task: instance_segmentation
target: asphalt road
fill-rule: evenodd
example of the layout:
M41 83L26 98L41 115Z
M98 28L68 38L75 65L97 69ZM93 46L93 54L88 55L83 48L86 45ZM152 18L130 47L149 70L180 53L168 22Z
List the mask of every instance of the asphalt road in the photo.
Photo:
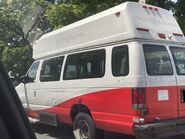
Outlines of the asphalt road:
M32 126L38 139L74 139L74 137L72 131L72 127L71 127L67 125L63 125L58 127L54 127L42 124L38 122L34 122L33 124L32 122ZM128 136L126 136L119 134L107 132L105 132L105 134L104 139L135 139L135 138ZM185 139L185 135L181 135L181 136L172 137L170 138L165 138L168 139Z

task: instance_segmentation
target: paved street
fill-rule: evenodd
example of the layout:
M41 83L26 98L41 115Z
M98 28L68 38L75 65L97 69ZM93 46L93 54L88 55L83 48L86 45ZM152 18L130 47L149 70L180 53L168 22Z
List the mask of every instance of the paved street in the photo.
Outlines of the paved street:
M69 126L65 125L58 127L54 127L46 125L41 124L37 122L33 123L32 124L32 125L38 139L74 139L72 132L72 128ZM105 134L105 138L103 139L135 139L135 138L127 136L125 136L118 134L106 132ZM185 139L185 136L181 135L183 136L179 136L168 138L166 139Z
M58 127L54 127L46 125L44 125L39 123L35 123L31 125L33 126L35 132L38 139L74 139L72 132L72 127L65 125ZM124 139L122 138L127 139L134 139L136 138L120 135L121 134L110 133L106 132L105 134L105 138L103 139Z

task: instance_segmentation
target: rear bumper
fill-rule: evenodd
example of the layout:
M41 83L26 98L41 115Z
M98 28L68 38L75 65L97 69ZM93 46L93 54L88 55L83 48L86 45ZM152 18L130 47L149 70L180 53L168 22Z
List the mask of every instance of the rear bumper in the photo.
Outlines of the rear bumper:
M179 119L171 120L163 122L153 123L154 124L138 125L134 125L134 129L135 135L138 139L153 139L167 137L175 135L177 135L185 133L185 118L181 119Z

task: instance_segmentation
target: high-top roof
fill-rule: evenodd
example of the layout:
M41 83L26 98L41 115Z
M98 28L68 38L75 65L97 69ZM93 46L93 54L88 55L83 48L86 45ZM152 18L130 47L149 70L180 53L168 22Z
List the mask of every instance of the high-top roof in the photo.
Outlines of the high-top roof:
M38 40L34 43L33 48L33 58L35 59L54 54L75 49L82 48L95 45L102 44L130 39L135 39L135 38L139 39L156 40L163 40L173 42L180 42L185 43L185 38L177 22L170 12L164 9L149 5L132 2L126 2L122 4L102 12L84 19L52 32L44 35Z

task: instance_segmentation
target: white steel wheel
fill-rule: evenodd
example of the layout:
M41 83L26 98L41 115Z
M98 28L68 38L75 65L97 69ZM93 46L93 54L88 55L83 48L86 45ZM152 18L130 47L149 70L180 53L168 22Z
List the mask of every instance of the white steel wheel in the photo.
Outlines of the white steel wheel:
M73 127L74 127L74 131L76 131L76 135L75 135L77 139L97 139L96 136L96 128L95 124L93 120L88 114L84 113L81 113L77 114L76 118L75 116Z

